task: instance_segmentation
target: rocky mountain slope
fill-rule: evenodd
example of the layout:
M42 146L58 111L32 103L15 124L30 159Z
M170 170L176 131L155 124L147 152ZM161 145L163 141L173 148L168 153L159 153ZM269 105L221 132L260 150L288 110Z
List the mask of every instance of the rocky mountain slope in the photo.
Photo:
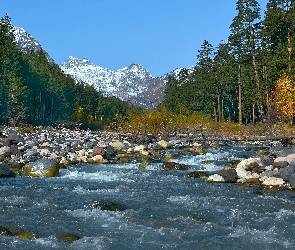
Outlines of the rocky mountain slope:
M176 71L161 77L153 77L141 64L131 64L130 66L114 71L98 66L92 63L87 59L81 59L70 56L67 60L60 65L60 68L67 74L71 75L77 82L81 81L89 84L106 96L114 96L138 106L151 108L155 108L162 100L164 95L164 91L168 77L168 75L178 73Z
M23 52L27 53L33 51L34 53L38 53L42 48L41 44L32 36L24 29L16 26L13 26L13 33L15 37L15 42L18 48L19 49ZM49 62L54 63L53 59L49 56L47 52L45 50L45 53Z

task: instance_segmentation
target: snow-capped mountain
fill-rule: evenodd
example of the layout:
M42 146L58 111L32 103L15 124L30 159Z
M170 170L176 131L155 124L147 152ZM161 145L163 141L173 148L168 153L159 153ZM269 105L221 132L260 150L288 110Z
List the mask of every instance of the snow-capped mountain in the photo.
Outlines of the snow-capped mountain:
M131 64L130 66L114 71L98 66L92 63L87 59L81 59L70 56L67 60L60 65L60 67L65 73L70 75L78 82L83 82L92 86L106 96L114 96L138 106L153 108L161 101L164 95L165 83L165 77L153 77L141 64Z
M14 41L18 48L19 49L23 52L25 52L25 53L33 51L34 53L38 53L42 48L41 44L32 36L24 29L16 26L13 26L12 32L13 32L15 39ZM53 59L49 56L47 52L45 51L46 56L48 60L50 63L54 63Z
M64 72L72 77L78 82L83 82L92 86L106 96L114 96L138 106L146 108L155 108L163 100L164 92L169 75L171 75L177 78L178 74L181 69L177 69L160 77L153 77L141 64L131 64L130 66L114 71L98 66L85 59L80 59L71 56L61 64L60 67ZM15 42L19 49L25 53L33 51L33 52L38 53L42 48L41 44L24 29L13 25L13 31L15 38ZM50 63L54 63L53 59L44 51Z

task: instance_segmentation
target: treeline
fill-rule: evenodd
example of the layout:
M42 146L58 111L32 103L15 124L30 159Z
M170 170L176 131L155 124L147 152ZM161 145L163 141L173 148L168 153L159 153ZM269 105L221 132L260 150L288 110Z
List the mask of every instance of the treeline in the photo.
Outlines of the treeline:
M217 121L230 121L242 123L268 122L282 120L292 121L295 114L295 83L294 79L295 69L294 47L295 43L295 1L289 0L269 0L266 7L264 18L262 20L260 6L256 0L238 0L236 4L237 16L235 16L230 27L230 34L227 41L222 41L216 48L205 39L197 55L198 62L192 70L183 69L177 78L170 77L165 93L165 98L162 104L166 109L181 114L187 112L203 112L210 115Z
M61 124L69 126L75 126L75 124L81 124L84 128L88 127L92 128L110 126L117 120L122 117L126 117L128 113L135 109L133 106L116 98L110 98L104 97L92 87L84 83L76 83L70 76L63 73L57 64L49 62L45 52L41 50L37 53L31 52L22 52L15 46L10 17L6 16L0 20L0 124L5 124L14 126L24 124L29 124L35 126L45 126Z

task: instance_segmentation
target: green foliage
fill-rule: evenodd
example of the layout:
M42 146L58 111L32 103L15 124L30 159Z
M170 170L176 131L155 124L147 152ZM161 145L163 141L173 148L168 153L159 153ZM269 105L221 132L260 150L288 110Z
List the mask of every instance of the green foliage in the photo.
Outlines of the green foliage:
M189 113L201 112L211 116L217 122L239 122L239 111L242 110L243 124L262 122L272 122L282 117L282 110L274 113L273 106L277 103L273 94L276 90L276 83L284 74L292 77L295 73L294 47L295 43L295 2L290 0L269 0L265 14L265 18L261 20L259 2L255 0L237 0L236 5L237 14L233 19L230 29L231 32L226 42L220 43L216 49L205 39L197 55L198 61L192 73L188 74L187 70L182 70L176 78L169 78L165 92L165 98L162 104L167 110L180 114L186 109ZM239 99L239 90L241 90L241 99Z
M56 64L49 62L45 51L23 53L19 51L14 43L14 39L12 31L13 27L10 22L10 18L7 16L0 20L0 123L14 126L18 126L24 124L30 124L34 126L45 126L61 124L71 127L80 126L83 128L101 128L109 125L112 121L117 119L117 113L126 118L130 111L134 109L131 105L116 98L105 98L92 87L84 83L77 83L69 76L64 74Z

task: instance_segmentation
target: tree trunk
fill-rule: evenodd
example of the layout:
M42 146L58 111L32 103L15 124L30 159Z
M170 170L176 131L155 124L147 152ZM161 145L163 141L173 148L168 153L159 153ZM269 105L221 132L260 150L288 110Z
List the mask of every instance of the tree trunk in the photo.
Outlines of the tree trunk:
M242 124L242 93L241 78L241 68L240 63L238 69L239 69L238 78L238 88L239 86L238 93L238 103L239 119L239 124Z

